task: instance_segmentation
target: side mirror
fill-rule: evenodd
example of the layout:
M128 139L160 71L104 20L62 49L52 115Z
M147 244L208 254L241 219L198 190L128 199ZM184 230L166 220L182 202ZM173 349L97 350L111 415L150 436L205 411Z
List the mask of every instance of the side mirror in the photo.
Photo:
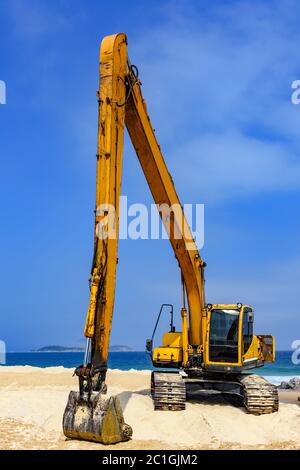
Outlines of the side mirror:
M146 340L146 352L147 352L151 353L152 351L152 341L153 340L150 339Z

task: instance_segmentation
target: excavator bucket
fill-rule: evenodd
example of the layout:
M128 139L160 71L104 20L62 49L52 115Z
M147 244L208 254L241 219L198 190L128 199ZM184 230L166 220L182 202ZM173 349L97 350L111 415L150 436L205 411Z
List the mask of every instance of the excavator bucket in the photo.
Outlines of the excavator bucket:
M129 440L132 435L132 428L124 422L123 414L120 402L116 395L104 400L99 392L93 392L89 400L82 399L78 392L71 391L69 395L68 401L63 418L63 431L66 437L76 439L85 440L107 444L114 444L123 441Z

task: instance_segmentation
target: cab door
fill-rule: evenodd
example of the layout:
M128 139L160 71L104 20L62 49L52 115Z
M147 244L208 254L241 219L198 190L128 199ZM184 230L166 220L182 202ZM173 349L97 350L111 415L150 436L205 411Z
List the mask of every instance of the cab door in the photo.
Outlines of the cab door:
M248 307L244 307L243 311L242 326L242 356L246 355L250 347L253 340L253 336L254 334L253 330L254 320L254 314L252 308Z

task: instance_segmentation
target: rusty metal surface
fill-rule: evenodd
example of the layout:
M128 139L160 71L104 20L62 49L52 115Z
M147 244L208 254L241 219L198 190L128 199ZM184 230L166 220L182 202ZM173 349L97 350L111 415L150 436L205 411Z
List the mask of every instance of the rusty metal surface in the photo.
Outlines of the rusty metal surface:
M128 440L132 435L132 430L130 426L125 423L120 403L118 397L111 397L108 399L103 399L100 393L93 393L89 401L81 399L78 392L71 391L69 395L68 401L63 418L63 430L66 437L76 439L86 440L108 444L112 444Z

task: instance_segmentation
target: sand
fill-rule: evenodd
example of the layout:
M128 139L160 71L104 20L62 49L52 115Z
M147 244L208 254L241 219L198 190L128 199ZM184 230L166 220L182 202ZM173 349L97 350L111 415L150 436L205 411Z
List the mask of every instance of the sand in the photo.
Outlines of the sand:
M242 407L233 406L223 396L211 397L203 396L193 402L187 403L186 411L174 412L154 411L149 392L150 371L120 371L112 370L108 372L107 382L110 394L118 394L123 406L125 421L132 426L134 433L131 441L110 446L66 439L62 432L61 422L69 391L77 389L77 380L72 376L73 370L60 367L45 368L17 367L0 367L0 449L106 449L153 449L157 450L170 449L300 449L300 408L297 403L298 392L280 392L281 403L279 412L271 415L257 416L248 415Z

